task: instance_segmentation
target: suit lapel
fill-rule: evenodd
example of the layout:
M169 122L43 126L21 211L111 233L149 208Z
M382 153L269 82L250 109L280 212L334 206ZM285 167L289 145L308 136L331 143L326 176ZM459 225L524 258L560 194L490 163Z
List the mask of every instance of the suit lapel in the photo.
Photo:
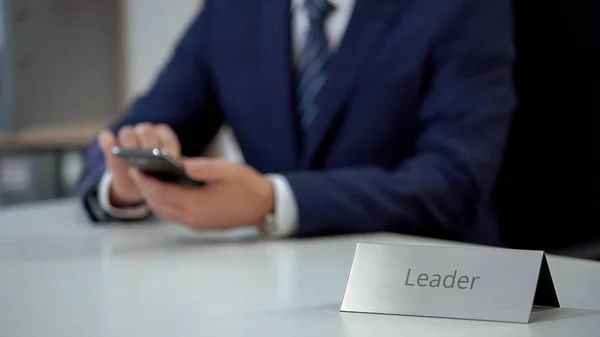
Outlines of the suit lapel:
M411 0L357 0L353 13L338 51L332 57L329 77L318 98L321 109L305 134L305 151L303 159L303 167L309 167L315 158L328 132L336 118L344 101L347 97L354 82L355 76L362 65L373 50L373 48L388 25L391 19L397 16L398 11L406 6Z
M293 65L291 35L291 12L289 0L262 0L260 8L260 20L258 20L260 26L259 41L260 66L256 67L257 71L254 75L256 84L263 83L255 88L257 94L261 97L263 111L258 111L259 115L263 116L263 122L269 125L267 129L275 135L278 156L278 162L283 170L291 170L298 167L300 161L299 134L294 105L293 85Z

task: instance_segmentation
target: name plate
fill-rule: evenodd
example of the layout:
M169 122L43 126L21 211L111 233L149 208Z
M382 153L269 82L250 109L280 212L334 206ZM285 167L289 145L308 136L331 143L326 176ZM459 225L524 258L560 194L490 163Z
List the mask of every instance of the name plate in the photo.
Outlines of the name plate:
M560 307L544 252L493 248L379 244L357 243L355 253L340 311L347 312L389 314L523 323L529 322L533 306Z

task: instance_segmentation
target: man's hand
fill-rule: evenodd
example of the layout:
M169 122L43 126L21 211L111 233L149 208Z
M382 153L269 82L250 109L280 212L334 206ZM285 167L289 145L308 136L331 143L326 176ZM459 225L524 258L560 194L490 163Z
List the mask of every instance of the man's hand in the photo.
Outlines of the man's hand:
M219 229L228 229L238 227L253 226L262 224L267 214L273 212L274 204L274 192L270 180L249 167L234 164L223 160L200 158L182 160L186 173L189 177L197 181L206 181L207 185L200 187L186 187L162 182L147 176L134 169L131 170L132 176L142 195L155 214L164 219L174 221L196 230Z
M158 148L167 150L167 152L176 158L180 156L180 145L177 137L174 131L168 126L163 124L155 125L147 123L143 123L135 126L136 127L125 126L120 129L117 137L109 130L102 130L99 134L98 141L106 159L107 168L112 174L112 182L110 190L110 199L112 204L116 206L122 207L139 205L144 202L144 198L129 174L129 166L112 154L113 147L117 146L128 149L133 149L137 148L146 149Z

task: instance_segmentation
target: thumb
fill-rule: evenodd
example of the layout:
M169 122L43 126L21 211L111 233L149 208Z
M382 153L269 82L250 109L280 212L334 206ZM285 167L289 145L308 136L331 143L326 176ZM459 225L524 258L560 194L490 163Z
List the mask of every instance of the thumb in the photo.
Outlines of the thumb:
M128 166L123 162L113 155L112 151L115 146L119 146L117 140L114 134L108 129L104 129L98 133L98 143L104 155L107 167L113 174L113 176L118 180L119 176L126 176L126 170Z
M98 138L98 142L102 151L103 151L105 155L112 153L112 148L118 144L114 135L110 130L106 129L99 131Z
M194 180L199 181L213 181L233 179L237 176L236 172L240 169L237 165L221 159L203 158L191 158L189 159L183 159L182 162L185 171L188 176Z

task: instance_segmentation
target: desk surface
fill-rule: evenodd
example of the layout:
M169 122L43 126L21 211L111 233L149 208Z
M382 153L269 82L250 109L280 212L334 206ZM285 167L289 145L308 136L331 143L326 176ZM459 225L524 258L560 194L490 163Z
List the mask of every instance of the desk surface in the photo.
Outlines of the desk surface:
M425 243L423 239L387 234L281 241L262 241L250 230L225 233L192 233L177 226L162 224L90 226L74 201L54 203L0 210L0 336L93 337L132 336L304 336L441 336L561 336L597 336L600 329L600 263L555 257L549 259L560 300L565 308L535 312L530 325L397 316L340 313L339 309L356 242Z

